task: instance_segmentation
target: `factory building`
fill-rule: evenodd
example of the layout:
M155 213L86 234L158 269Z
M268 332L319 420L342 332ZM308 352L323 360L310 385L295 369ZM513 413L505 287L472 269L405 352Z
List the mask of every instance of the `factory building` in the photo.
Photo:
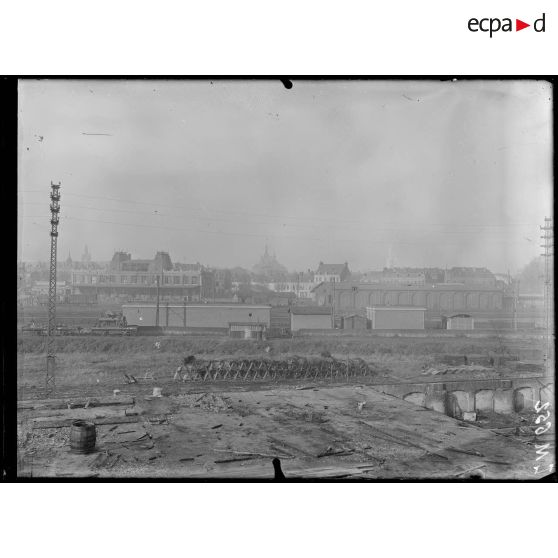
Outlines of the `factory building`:
M369 270L360 274L359 281L363 283L371 283L388 284L406 286L421 286L429 284L446 283L446 272L440 268L429 268L387 267L380 271Z
M159 326L175 328L193 328L222 329L228 331L231 323L252 324L262 324L269 328L271 307L266 305L218 304L183 305L165 303L159 305ZM126 304L121 307L128 324L143 327L155 327L157 323L157 304Z
M447 271L446 278L446 282L453 283L461 283L468 286L482 286L491 288L496 286L497 282L497 279L492 272L485 268L465 267L454 267Z
M498 312L503 310L504 291L500 288L479 285L471 286L440 283L435 285L415 286L398 286L389 284L359 283L348 281L338 283L321 283L313 289L316 305L334 306L335 312L351 313L371 306L400 306L425 307L429 313L434 314L457 312Z
M322 330L333 329L331 309L326 307L290 307L291 327L291 331L293 332L305 329L314 330Z
M367 307L367 317L370 321L372 330L410 330L425 329L425 314L426 308L414 307Z

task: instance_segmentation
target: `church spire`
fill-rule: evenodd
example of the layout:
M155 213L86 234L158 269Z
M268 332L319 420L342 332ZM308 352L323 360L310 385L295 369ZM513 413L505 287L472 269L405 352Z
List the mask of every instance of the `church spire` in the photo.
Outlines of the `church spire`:
M82 262L90 262L91 258L87 245L85 245L84 254L83 252L82 258Z

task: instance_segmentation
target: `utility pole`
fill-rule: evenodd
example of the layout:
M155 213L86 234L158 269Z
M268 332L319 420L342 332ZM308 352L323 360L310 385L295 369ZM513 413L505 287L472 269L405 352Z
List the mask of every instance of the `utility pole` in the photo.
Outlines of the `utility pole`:
M517 330L517 304L519 296L519 279L518 279L513 286L513 328L516 332Z
M160 284L159 286L160 279L158 275L156 278L156 314L155 323L156 327L159 327L159 317L160 297Z
M163 263L163 259L161 255L161 275L160 284L162 289L164 289L164 274ZM163 298L164 300L164 296L163 294Z
M333 290L332 309L332 328L335 329L335 277L333 277Z
M57 244L59 217L60 208L59 204L60 198L60 183L55 184L51 181L51 194L50 192L51 203L50 207L51 213L51 228L50 235L51 239L50 262L49 289L48 312L48 324L46 344L46 371L45 392L47 398L56 391L55 380L55 370L56 366L55 357L56 313L56 277L57 255Z
M544 293L545 315L545 333L546 337L545 360L545 368L548 375L552 374L552 349L553 345L552 340L553 334L552 330L553 302L552 276L553 268L552 262L553 254L553 229L552 218L545 218L545 224L539 228L544 232L541 238L545 242L540 246L544 249L544 253L540 254L544 257L545 270Z

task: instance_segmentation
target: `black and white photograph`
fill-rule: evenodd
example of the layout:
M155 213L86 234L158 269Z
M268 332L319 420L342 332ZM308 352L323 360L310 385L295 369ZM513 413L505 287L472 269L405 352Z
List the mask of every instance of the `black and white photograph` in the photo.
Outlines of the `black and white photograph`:
M524 481L545 479L555 468L555 399L553 213L553 82L534 78L147 78L23 78L18 80L17 205L17 479L133 479L281 481L314 480Z

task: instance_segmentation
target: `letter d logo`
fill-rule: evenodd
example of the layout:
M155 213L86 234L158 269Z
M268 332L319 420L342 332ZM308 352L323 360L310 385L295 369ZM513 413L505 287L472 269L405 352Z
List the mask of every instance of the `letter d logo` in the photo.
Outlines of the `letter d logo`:
M533 27L536 32L545 32L545 13L543 13L541 18L535 20Z

